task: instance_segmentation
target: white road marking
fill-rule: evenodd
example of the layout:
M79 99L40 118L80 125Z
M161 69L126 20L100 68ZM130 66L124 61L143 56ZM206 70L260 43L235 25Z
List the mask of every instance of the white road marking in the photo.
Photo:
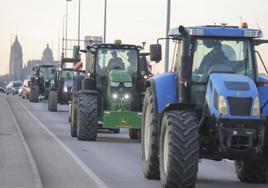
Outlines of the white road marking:
M41 122L31 113L25 105L20 102L20 104L28 113L34 120L38 122L38 123L57 143L61 145L64 150L70 155L85 172L100 188L108 188L108 187L101 179L80 160L65 144L57 137Z
M24 137L21 129L16 119L8 101L8 98L7 101L8 105L7 105L13 120L15 124L17 130L24 146L25 150L27 155L33 172L35 184L36 188L43 188L43 186L38 169L35 161L32 155L28 145Z

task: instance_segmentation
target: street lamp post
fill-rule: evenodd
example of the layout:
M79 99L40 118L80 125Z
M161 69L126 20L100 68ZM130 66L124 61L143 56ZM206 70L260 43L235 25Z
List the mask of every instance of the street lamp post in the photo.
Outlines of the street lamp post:
M67 57L67 45L68 31L68 2L73 1L71 0L66 0L66 12L65 17L66 15L65 28L65 57Z
M80 46L80 19L81 5L81 1L79 0L78 13L78 46Z
M170 27L170 14L171 4L171 0L167 0L167 14L166 29L166 38L168 38L168 35ZM169 40L166 40L165 56L165 72L168 72L169 66Z
M106 43L106 28L107 14L107 0L105 0L104 5L104 43Z

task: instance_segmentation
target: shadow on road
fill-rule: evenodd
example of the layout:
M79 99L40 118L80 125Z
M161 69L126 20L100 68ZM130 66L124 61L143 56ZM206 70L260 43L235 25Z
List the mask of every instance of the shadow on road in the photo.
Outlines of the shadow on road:
M236 188L240 187L247 188L267 188L267 184L250 184L242 183L237 180L237 181L226 180L218 179L206 179L202 178L197 180L197 184L196 188L230 188Z

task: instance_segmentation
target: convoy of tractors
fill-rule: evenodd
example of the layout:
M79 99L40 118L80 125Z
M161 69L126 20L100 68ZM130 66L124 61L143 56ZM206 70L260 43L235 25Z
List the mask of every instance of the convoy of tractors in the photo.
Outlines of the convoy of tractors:
M256 50L256 46L268 43L268 40L261 39L263 33L258 29L248 29L245 23L242 27L222 25L213 25L194 27L187 27L181 26L170 30L169 37L163 40L172 40L174 44L174 53L170 72L156 75L152 74L146 56L150 56L151 62L159 63L162 59L162 47L158 42L164 38L157 39L157 44L150 45L150 53L144 53L144 47L130 44L123 44L119 41L112 43L95 43L91 41L86 49L75 48L72 58L62 58L61 66L57 67L50 65L39 65L33 68L34 73L30 80L30 86L29 101L38 102L43 99L48 99L48 110L52 112L57 111L57 104L69 104L70 135L84 141L96 141L100 130L105 129L115 133L120 133L121 128L129 129L129 138L141 141L143 169L144 177L150 179L160 179L163 188L194 188L197 180L198 164L201 159L206 159L218 161L225 159L233 160L237 176L241 182L256 183L268 183L268 76L259 73L258 65L267 70L259 52ZM87 57L84 71L66 67L66 63L74 64L80 61L83 54Z

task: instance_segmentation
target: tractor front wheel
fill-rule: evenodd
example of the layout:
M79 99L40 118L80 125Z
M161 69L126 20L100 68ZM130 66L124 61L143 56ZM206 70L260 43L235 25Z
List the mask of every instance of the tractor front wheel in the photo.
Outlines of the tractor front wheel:
M198 121L194 113L183 111L170 111L165 113L163 117L162 122L160 137L160 146L159 150L160 154L160 176L161 182L164 188L194 188L197 178L198 167L199 153L199 142Z
M73 94L70 107L70 132L72 137L77 137L77 92L73 92Z
M145 94L143 109L142 125L141 134L142 151L143 171L144 177L150 179L159 179L159 171L158 142L158 120L156 100L156 96L151 87L148 87Z
M77 121L77 136L79 140L86 141L96 141L97 135L97 96L93 95L90 94L80 93L78 97L78 107L77 116L78 114Z
M38 102L39 100L39 84L31 84L30 94L29 98L31 103L32 102Z
M49 102L48 106L48 110L52 112L56 112L57 110L57 96L58 94L56 90L52 90L50 91L49 92L49 99L48 104Z
M236 160L235 163L235 167L238 178L241 182L254 183L268 183L268 161L263 159L257 159L255 160L243 160L245 161L240 160Z

